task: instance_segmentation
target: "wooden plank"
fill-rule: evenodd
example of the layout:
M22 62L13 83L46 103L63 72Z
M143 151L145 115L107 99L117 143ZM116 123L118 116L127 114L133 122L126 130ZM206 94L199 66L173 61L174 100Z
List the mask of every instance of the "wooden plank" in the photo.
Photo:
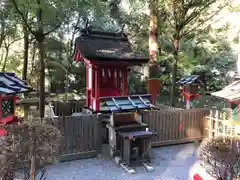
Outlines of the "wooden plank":
M88 130L86 126L87 125L85 121L85 118L82 116L81 115L82 121L82 126L83 138L83 142L82 140L83 144L83 150L84 152L87 151L87 144L85 143L87 143L86 139L88 139L88 136L85 134L87 134L87 130Z
M94 118L95 117L91 116L88 121L89 125L88 130L89 128L88 134L89 138L88 145L88 150L95 148L94 147Z
M61 135L63 136L60 146L60 153L63 154L67 151L65 150L66 148L65 134L64 129L64 117L59 117L59 123Z
M162 135L162 139L160 140L165 141L167 138L168 129L166 123L168 120L168 113L165 112L164 114L163 110L160 115L161 115L161 119L163 123L163 128L164 130Z
M65 143L66 144L65 147L65 153L69 154L67 153L69 153L68 148L69 150L69 142L68 138L69 140L68 135L69 137L68 130L68 123L66 122L69 117L67 117L63 116L63 127L64 131Z
M79 117L79 127L80 133L79 140L80 138L79 146L80 144L79 151L79 152L83 152L84 150L84 139L83 132L84 134L83 129L83 122L82 118Z
M159 135L158 139L157 137L156 140L157 141L161 141L165 139L166 128L165 125L166 118L166 114L163 113L163 111L159 111L157 112L158 114L158 120L159 126L157 130L157 132Z
M72 143L73 150L73 154L74 153L78 152L78 148L77 137L78 133L77 135L78 131L78 129L79 129L77 125L78 125L78 119L79 121L78 117L73 117L74 121L73 120L72 131L72 138L71 136L72 140L73 145Z
M175 119L173 119L173 123L172 121L174 127L173 138L173 140L175 140L179 138L178 136L179 134L179 129L180 125L179 127L180 119L180 111L176 111Z
M100 155L100 151L94 150L92 151L81 152L75 153L65 154L61 155L58 157L59 161L63 162L65 161L69 161L81 159L91 158L96 157L99 153Z
M97 118L95 121L95 127L94 134L95 144L94 149L99 150L103 149L102 148L102 125L101 120L100 122Z
M157 111L152 112L155 113L152 115L154 115L151 120L151 128L154 127L154 131L158 133L160 133L162 126L161 128L160 123L162 120L161 114ZM156 137L153 138L154 141L158 141L161 137L158 136Z
M203 139L201 138L191 138L193 139L186 138L188 139L173 140L169 141L169 140L164 141L152 142L152 147L166 146L170 145L174 145L186 143L190 143L200 141Z
M183 113L185 112L181 111L179 113L179 126L181 122L182 126L182 127L180 130L179 128L178 139L182 139L184 137L183 133L184 129L184 121L183 123L184 116L183 118L184 114Z

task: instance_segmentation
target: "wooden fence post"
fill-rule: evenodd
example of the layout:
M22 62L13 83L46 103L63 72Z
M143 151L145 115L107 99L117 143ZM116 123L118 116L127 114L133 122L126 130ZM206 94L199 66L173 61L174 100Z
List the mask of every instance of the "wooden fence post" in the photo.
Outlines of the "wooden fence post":
M217 108L215 114L214 128L215 133L214 136L219 136L219 125L218 127L219 123L219 112Z
M226 113L224 110L223 115L223 120L222 124L223 128L222 135L224 138L226 135L226 128L227 130L225 123L224 123L226 119Z
M210 111L209 124L209 137L207 138L211 139L212 137L212 128L213 130L212 125L213 115L212 108Z

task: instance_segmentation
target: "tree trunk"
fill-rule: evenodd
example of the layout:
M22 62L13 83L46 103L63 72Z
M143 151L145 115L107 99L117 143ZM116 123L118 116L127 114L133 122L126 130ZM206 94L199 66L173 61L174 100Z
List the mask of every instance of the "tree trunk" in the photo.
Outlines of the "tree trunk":
M42 14L41 2L40 0L36 0L38 6L37 13L37 23L38 25L37 32L36 36L35 36L38 43L39 55L40 71L39 88L39 104L40 118L42 118L44 117L45 101L45 65L44 48L44 40L45 38L43 29Z
M170 104L171 106L175 106L175 99L176 85L177 71L177 67L179 59L179 47L180 39L178 34L177 36L174 36L178 38L174 39L173 45L174 47L173 58L172 75L171 89L170 94Z
M5 71L8 57L9 51L9 47L8 46L5 48L6 50L5 56L2 68L2 71Z
M1 65L4 58L4 53L2 51L1 56L0 63Z
M65 101L68 101L68 92L69 88L68 90L69 86L68 75L68 68L65 72Z
M27 29L25 25L23 25L24 35L24 60L23 64L22 77L23 80L27 80L27 75L28 63L28 59L29 43L29 34Z
M0 17L1 25L0 40L0 49L1 49L3 42L5 38L5 25L4 12L2 12L4 11L0 12Z
M145 75L143 75L151 78L157 75L157 71L158 53L158 48L159 50L157 39L158 34L157 23L157 0L151 0L149 4L150 15L149 40L149 60L150 58L149 65L149 70L148 74Z
M45 65L44 50L44 46L43 41L39 42L38 41L38 45L40 57L39 56L40 64L40 71L39 88L39 95L40 100L39 104L40 114L40 118L43 118L44 117L45 101Z
M24 38L24 59L23 63L22 78L23 80L27 81L27 76L28 64L28 60L29 44L29 35L27 27L23 24ZM27 119L28 117L28 113L29 107L27 106L23 106L24 114L24 119ZM24 93L24 97L28 96L27 95L27 93Z
M36 172L36 159L35 155L32 155L31 157L31 161L30 176L30 180L35 180Z
M36 42L34 42L32 49L31 65L31 69L30 76L34 75L36 71L35 57L36 55Z

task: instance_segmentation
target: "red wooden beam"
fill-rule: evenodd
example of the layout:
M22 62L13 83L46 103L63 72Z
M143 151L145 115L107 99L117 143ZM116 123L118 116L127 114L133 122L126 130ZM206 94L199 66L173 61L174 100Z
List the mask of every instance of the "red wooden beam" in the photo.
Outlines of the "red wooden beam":
M88 108L90 103L89 90L90 92L89 85L89 78L88 80L89 76L89 68L87 64L86 67L86 99L85 103Z
M95 84L95 110L98 111L100 110L100 103L99 99L100 95L100 70L99 68L95 68L95 80L94 78Z

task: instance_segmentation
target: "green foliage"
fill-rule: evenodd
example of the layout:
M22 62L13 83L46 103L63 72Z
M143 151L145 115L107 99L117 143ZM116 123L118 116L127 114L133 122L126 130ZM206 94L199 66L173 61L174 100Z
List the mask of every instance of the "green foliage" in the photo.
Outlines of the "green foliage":
M146 82L143 80L141 80L141 76L138 74L131 72L129 73L128 82L128 93L131 94L142 94L147 93L147 89Z
M184 25L181 29L182 38L180 43L177 79L188 74L200 74L204 76L206 89L208 91L215 91L221 89L226 83L225 77L227 73L234 65L236 58L232 52L230 45L234 42L229 42L227 35L228 31L231 27L227 25L217 29L212 26L212 21L205 23L212 14L222 8L222 5L214 0L197 0L192 1L170 0L150 0L146 1L140 0L121 1L95 0L42 0L40 5L43 10L43 24L44 32L49 32L59 25L59 28L45 39L46 66L48 70L48 79L60 89L64 89L67 82L69 83L69 90L75 90L79 92L85 92L85 67L82 65L77 65L73 63L72 55L74 46L74 41L78 34L78 30L74 27L84 28L88 19L91 25L97 28L109 31L120 31L122 26L125 24L124 30L128 33L134 49L140 50L148 57L149 19L147 12L149 4L154 2L158 8L158 40L160 45L161 51L158 58L160 66L163 68L157 77L161 79L164 85L164 91L168 92L171 84L171 76L173 61L173 40L177 26ZM4 39L9 43L23 36L21 25L22 27L23 21L12 6L12 0L9 0L5 7L5 11L0 12L4 19L0 22L5 22L4 29ZM36 1L24 0L17 0L17 4L20 10L24 15L29 14L26 18L30 27L35 31L37 27L36 18L38 6L36 5ZM37 84L39 75L38 70L39 65L38 58L38 51L34 52L34 40L30 44L28 74L31 81ZM23 54L15 51L11 46L6 65L6 71L12 71L20 75L22 70ZM146 92L146 83L135 73L130 73L129 82L129 93ZM0 58L0 67L4 65L3 61L6 51L1 47ZM229 11L238 12L238 5L233 5ZM233 41L238 44L238 37ZM188 11L181 14L184 8ZM229 1L223 0L223 4ZM33 40L32 35L29 39ZM3 30L2 24L0 29ZM19 49L22 48L20 44Z
M202 1L185 1L185 5L180 4L184 1L165 1L159 2L158 23L159 36L158 38L161 49L161 53L159 55L159 62L160 66L166 69L158 76L163 82L167 90L170 84L173 59L173 54L174 48L172 39L174 36L175 27L181 25L181 34L182 38L180 42L179 58L177 74L177 79L189 74L201 74L206 80L206 87L207 91L215 91L220 89L224 86L226 81L225 77L228 71L232 69L235 64L236 56L232 53L231 46L232 42L228 41L227 34L230 28L227 23L226 26L216 29L211 26L211 21L208 23L202 23L211 18L212 14L216 13L220 10L231 1L225 1L220 4L215 1L208 1L204 0ZM147 14L146 14L139 10L145 5L140 1L131 1L131 7L127 14L128 20L127 24L130 33L134 35L132 39L133 43L139 49L143 49L147 54L148 46L148 36L149 18ZM187 9L189 8L185 16L179 17L183 7ZM132 8L136 12L131 12ZM173 19L174 16L179 19ZM183 23L182 25L177 23Z

